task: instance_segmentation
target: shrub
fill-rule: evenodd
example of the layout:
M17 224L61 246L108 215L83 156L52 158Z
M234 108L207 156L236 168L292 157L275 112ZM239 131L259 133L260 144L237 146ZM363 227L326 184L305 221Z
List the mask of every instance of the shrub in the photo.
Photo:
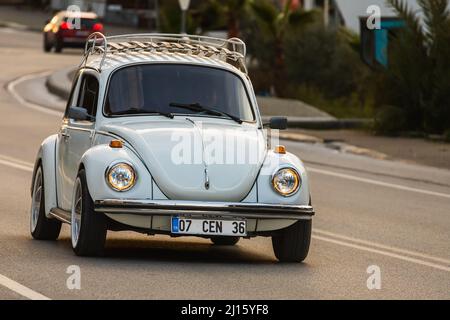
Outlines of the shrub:
M450 142L450 129L447 129L444 133L444 141L449 142Z
M406 121L406 117L405 110L401 108L395 106L391 106L382 106L377 112L374 119L374 127L375 131L381 133L389 135L395 135L404 129Z
M367 100L366 104L362 105L359 96L355 92L347 96L335 98L328 98L320 88L312 86L299 85L290 89L290 96L303 101L324 111L338 118L365 118L372 117L373 111L371 101Z
M265 73L265 77L269 79L271 84L269 88L257 88L263 91L275 91L277 95L286 97L286 84L287 86L285 56L286 50L284 42L288 35L297 32L309 24L315 21L318 16L316 11L310 11L306 12L300 9L293 10L291 6L292 0L285 1L283 5L279 7L275 5L273 1L267 0L260 0L256 1L250 1L250 15L248 20L244 25L243 35L247 43L250 55L254 61L252 62Z
M450 127L450 15L448 10L449 0L417 0L423 11L423 25L419 16L402 0L389 0L389 2L406 23L406 27L398 33L397 37L394 39L389 58L389 67L380 76L381 81L378 82L379 101L380 105L392 105L404 111L405 120L402 127L395 125L398 130L404 130L425 131L431 133L442 133ZM383 124L379 128L392 128L391 124ZM396 121L388 117L385 121Z
M361 62L358 51L354 49L355 36L344 29L325 29L322 24L314 24L299 32L289 34L285 39L288 90L286 91L289 96L297 98L320 108L337 117L368 117L372 116L373 90L374 86L370 82L370 70Z
M351 47L349 42L345 35L339 30L331 29L326 29L321 25L316 24L312 27L308 28L301 33L290 34L287 38L285 43L286 51L286 63L288 67L288 79L292 82L320 88L324 96L329 99L346 97L359 90L361 82L368 75L368 71L365 65L361 61L358 53Z

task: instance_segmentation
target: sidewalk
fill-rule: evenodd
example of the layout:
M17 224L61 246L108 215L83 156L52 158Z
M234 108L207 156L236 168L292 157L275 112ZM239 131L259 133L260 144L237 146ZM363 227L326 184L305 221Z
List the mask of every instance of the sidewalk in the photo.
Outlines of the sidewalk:
M330 148L334 148L341 152L360 154L381 159L389 159L402 161L410 163L416 163L424 165L446 169L450 169L450 143L436 142L421 138L395 137L375 136L369 132L361 130L320 130L292 129L285 132L294 135L300 135L313 136Z

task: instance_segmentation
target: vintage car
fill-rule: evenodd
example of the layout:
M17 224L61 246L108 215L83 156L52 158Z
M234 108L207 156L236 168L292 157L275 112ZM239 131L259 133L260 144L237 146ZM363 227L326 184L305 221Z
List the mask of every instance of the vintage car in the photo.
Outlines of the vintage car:
M305 166L282 145L271 145L272 136L287 126L286 118L276 117L264 124L261 119L255 95L245 67L246 44L236 38L226 40L197 36L157 34L125 35L106 38L102 33L94 33L88 38L83 59L75 78L59 132L47 138L41 145L36 159L32 181L31 234L35 239L54 240L58 238L62 222L70 224L72 246L75 254L83 256L101 255L104 250L107 231L132 230L150 235L197 236L210 239L215 245L235 245L239 239L260 236L271 236L274 252L279 261L299 262L307 258L310 242L313 211Z

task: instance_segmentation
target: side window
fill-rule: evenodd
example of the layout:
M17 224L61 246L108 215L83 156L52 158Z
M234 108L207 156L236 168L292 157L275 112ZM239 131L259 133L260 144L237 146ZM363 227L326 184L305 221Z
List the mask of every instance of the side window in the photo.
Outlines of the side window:
M81 84L77 101L76 106L86 109L88 114L95 117L96 113L98 96L99 88L99 84L97 78L91 75L84 75Z
M80 80L80 73L78 73L75 78L72 84L72 87L70 93L69 98L67 102L66 109L64 115L65 119L66 118L70 107L72 106L76 106L76 101L75 97L78 83Z

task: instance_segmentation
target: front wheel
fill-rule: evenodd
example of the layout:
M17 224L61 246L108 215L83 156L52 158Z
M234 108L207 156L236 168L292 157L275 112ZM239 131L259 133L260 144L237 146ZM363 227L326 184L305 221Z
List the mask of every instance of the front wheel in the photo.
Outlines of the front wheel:
M47 36L48 35L44 34L43 45L44 52L50 52L52 48L52 46L48 41Z
M72 203L71 222L71 237L72 247L76 255L83 256L98 256L103 254L106 238L107 231L105 217L102 213L96 213L94 210L94 204L89 192L87 185L85 171L81 169L75 183L74 194Z
M59 235L61 227L61 222L55 219L50 219L46 217L45 212L45 201L44 178L42 167L40 164L35 173L32 194L32 202L30 216L30 231L33 238L39 240L56 240Z
M308 255L311 238L312 220L301 220L282 230L276 235L272 237L272 244L275 255L280 262L302 262Z

